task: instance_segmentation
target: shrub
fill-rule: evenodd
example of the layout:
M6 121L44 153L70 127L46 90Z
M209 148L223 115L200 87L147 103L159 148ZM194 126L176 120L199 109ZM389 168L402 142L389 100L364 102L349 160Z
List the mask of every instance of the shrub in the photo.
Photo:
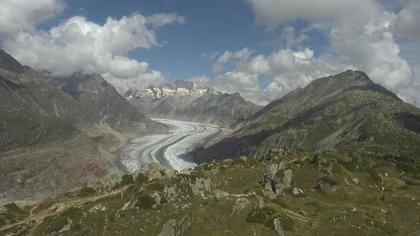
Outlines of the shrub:
M134 179L132 175L126 174L127 175L123 175L121 179L120 185L122 186L132 184L134 183Z
M275 209L269 207L265 207L260 209L255 209L249 213L246 220L250 223L257 223L264 224L269 220L273 219L273 215L276 213Z
M96 193L96 190L91 187L85 187L81 189L80 190L78 196L84 197L92 195Z
M71 219L76 219L82 217L83 215L83 214L80 208L75 207L71 207L67 209L62 215L68 217L73 218Z
M55 217L51 216L46 218L45 218L44 222L48 231L53 232L55 232L61 230L68 222L66 217L62 216Z
M371 167L370 166L367 170L367 171L369 175L373 180L377 182L381 182L382 181L382 177L379 174L375 168Z
M154 191L163 191L165 186L164 185L164 184L157 182L153 183L152 183L146 186L148 187L145 187L149 190Z
M141 194L137 199L136 206L143 209L149 209L156 203L154 199L150 196L146 194Z
M334 178L328 175L326 175L322 177L321 180L322 181L325 183L327 183L331 185L332 186L338 185L337 184L337 183L334 179Z
M147 176L141 173L139 173L136 178L136 182L142 184L148 181L148 180Z

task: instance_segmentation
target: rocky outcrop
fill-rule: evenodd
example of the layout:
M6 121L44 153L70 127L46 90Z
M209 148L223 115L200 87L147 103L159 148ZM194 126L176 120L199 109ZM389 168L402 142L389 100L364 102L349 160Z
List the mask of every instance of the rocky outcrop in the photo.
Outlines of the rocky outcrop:
M18 61L8 54L2 50L0 48L0 69L2 69L10 72L13 73L19 74L24 72L24 68Z
M231 217L233 217L239 214L241 210L248 206L250 203L250 201L246 198L237 198L234 205L232 210Z
M192 218L192 214L188 212L188 214L184 216L179 220L178 221L175 219L171 219L163 225L162 229L158 236L182 236L188 229L191 225Z
M276 231L277 235L282 236L284 236L285 235L281 220L280 218L275 218L273 221L274 230Z
M213 198L214 194L212 189L210 180L205 178L196 178L195 180L189 183L192 193L195 197L199 197L203 199L206 199Z
M145 174L148 178L150 180L166 178L171 178L175 176L176 172L175 170L168 166L157 163L151 163L153 164L149 164L143 172L145 172Z
M264 193L267 197L271 198L275 198L278 196L286 193L286 191L290 190L293 176L293 173L290 167L290 162L286 160L282 160L281 162L269 165L263 174L262 179L262 184L264 189Z

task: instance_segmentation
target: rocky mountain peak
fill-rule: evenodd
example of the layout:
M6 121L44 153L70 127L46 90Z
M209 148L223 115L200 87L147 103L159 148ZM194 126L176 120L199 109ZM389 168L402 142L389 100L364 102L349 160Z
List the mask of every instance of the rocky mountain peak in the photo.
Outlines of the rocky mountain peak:
M21 73L24 71L24 67L16 60L10 55L4 51L0 49L0 69L1 69L14 73Z
M359 71L346 70L347 71L334 75L314 80L305 88L308 89L337 90L348 89L354 87L358 87L369 86L375 83L368 77L366 73Z
M129 100L135 98L139 99L146 98L161 99L165 97L182 96L191 96L196 97L201 96L209 92L211 89L204 87L200 86L190 81L181 80L177 80L172 84L167 83L163 83L159 86L149 86L145 88L133 88L128 90L123 96Z

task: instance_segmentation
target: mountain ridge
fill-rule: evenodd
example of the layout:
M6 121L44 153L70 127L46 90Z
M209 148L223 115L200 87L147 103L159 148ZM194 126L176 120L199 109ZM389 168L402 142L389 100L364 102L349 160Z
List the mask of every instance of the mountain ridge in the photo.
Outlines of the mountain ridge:
M60 78L55 77L44 71L39 72L22 65L16 60L5 52L0 50L0 177L0 202L8 202L16 200L26 200L43 199L78 187L93 186L111 181L122 175L123 171L116 165L118 158L114 152L117 148L122 146L129 138L152 133L166 132L168 127L154 122L142 114L121 97L111 85L98 75L76 74L72 76Z
M177 80L174 84L164 84L158 87L149 87L142 90L137 90L133 89L126 92L124 96L132 105L143 111L150 116L161 117L191 121L209 123L213 123L222 126L231 127L242 121L253 114L261 107L245 100L239 93L227 94L215 91L207 87L198 87L194 82Z
M314 151L335 148L349 148L354 145L397 156L402 155L416 156L420 149L408 147L420 141L420 136L405 127L412 127L415 131L417 126L409 121L404 127L401 120L395 119L402 114L411 114L409 120L416 120L420 115L420 110L409 104L404 103L398 96L371 81L365 73L358 71L347 71L340 74L315 80L303 89L298 89L268 105L240 124L241 128L225 139L206 149L197 150L195 160L199 162L221 156L230 157L238 157L242 155L264 155L272 148L302 148ZM399 149L400 142L397 137L405 141L407 145ZM396 150L401 150L399 154Z

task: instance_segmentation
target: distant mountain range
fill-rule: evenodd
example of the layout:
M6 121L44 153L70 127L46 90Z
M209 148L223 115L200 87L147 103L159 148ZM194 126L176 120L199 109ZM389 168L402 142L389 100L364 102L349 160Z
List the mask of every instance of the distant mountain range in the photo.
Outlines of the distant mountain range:
M168 128L164 125L154 122L133 107L122 98L111 85L98 75L88 75L78 74L65 78L57 78L45 72L39 72L22 65L4 51L0 50L0 178L0 202L4 199L16 199L28 197L43 197L84 185L105 181L119 176L122 172L116 167L117 157L110 152L124 144L128 138L145 134L163 132Z
M299 148L316 152L328 150L357 150L361 152L373 152L396 161L420 161L420 109L404 102L397 96L383 87L372 82L365 73L357 71L347 71L340 74L315 80L303 89L298 89L273 102L242 122L239 129L229 137L206 149L197 150L195 154L197 163L216 158L238 157L242 155L256 156L262 158L273 149L295 149Z
M261 108L261 107L243 99L239 93L227 94L218 92L206 87L201 87L190 81L177 80L174 84L163 84L158 87L150 87L139 89L131 89L126 92L124 96L130 103L146 114L153 117L161 117L200 122L217 124L223 126L232 126L244 120L249 117Z

